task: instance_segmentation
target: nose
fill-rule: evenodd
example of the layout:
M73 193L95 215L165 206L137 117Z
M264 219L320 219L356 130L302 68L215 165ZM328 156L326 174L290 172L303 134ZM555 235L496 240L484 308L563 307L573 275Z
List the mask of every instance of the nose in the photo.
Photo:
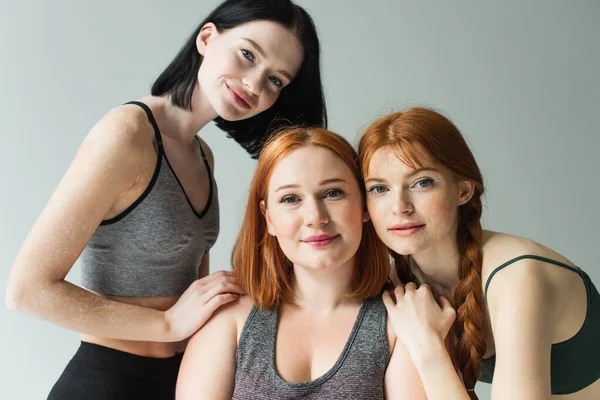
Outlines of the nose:
M242 80L242 82L247 89L251 94L255 96L259 96L263 89L264 83L264 73L258 70L254 70L247 74Z
M410 215L414 211L414 207L409 193L405 190L401 190L397 193L392 207L392 211L394 215Z
M310 201L305 199L304 210L304 222L305 226L310 227L321 227L329 222L329 218L327 210L323 203L315 200Z

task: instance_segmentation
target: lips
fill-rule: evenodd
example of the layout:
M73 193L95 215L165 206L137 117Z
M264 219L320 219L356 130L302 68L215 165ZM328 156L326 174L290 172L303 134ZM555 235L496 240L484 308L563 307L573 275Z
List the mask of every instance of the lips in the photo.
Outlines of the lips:
M232 98L233 102L241 108L246 109L250 109L253 107L253 103L250 97L244 91L239 89L234 86L229 86L231 85L225 84Z
M340 235L321 234L323 235L316 235L310 236L301 241L302 242L311 246L316 247L324 247L328 245L334 241Z
M388 229L393 235L404 237L412 235L418 232L426 226L423 224L412 222L406 222L408 223L397 224L392 226Z

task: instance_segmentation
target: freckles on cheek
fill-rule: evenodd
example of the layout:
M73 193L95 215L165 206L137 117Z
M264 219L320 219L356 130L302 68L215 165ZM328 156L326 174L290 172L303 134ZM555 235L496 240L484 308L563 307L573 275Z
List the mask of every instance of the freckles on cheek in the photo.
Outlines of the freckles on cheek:
M372 222L376 227L383 221L386 214L385 210L391 211L391 208L382 201L377 201L373 200L367 202L367 208Z
M436 196L423 203L422 208L422 213L434 217L445 217L449 216L452 212L452 205L447 200L444 196Z

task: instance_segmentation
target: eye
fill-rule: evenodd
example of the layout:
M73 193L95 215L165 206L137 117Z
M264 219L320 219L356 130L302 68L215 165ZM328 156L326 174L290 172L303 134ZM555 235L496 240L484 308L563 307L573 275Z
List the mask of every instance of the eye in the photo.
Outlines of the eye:
M414 186L417 188L422 189L428 188L429 187L433 185L433 179L427 178L426 178L416 182Z
M368 192L371 193L376 194L380 194L385 192L389 189L382 185L375 185L369 189Z
M244 57L245 58L251 62L254 63L255 59L255 57L253 53L249 50L242 48L241 47L240 51Z
M269 77L269 79L273 84L279 88L281 88L283 86L283 82L279 78L275 76L273 76Z
M280 203L287 204L294 204L300 200L298 196L294 195L287 195L289 196L284 196L280 201Z
M325 195L326 198L337 198L343 195L345 193L340 189L331 189L326 192Z

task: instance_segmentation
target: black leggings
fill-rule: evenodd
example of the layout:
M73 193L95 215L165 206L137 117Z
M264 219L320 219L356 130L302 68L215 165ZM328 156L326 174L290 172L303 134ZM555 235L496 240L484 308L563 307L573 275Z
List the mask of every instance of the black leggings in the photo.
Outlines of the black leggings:
M94 344L82 342L78 350L65 369L48 396L48 400L134 400L138 399L149 400L175 400L175 386L181 360L182 354L168 358L152 358L135 355L117 350Z

